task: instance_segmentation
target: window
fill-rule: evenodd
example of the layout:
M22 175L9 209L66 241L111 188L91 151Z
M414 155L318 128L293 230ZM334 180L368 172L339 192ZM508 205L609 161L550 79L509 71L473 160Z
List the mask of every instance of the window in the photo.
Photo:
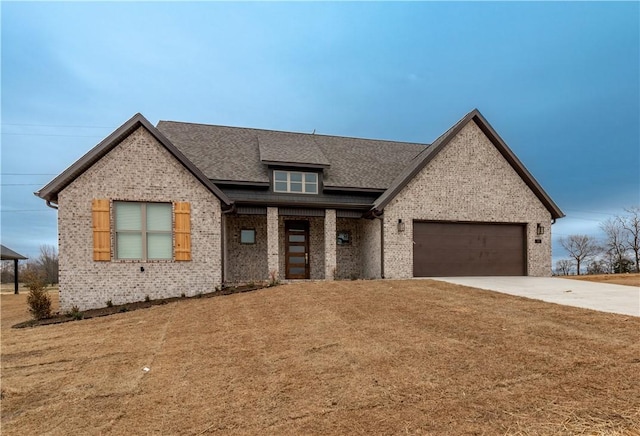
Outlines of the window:
M114 202L115 209L114 213L115 223L115 259L152 260L172 260L173 251L172 216L172 205L168 203Z
M350 237L350 231L338 231L337 234L337 245L350 245L351 238Z
M256 234L255 229L241 229L240 238L240 243L243 244L255 244L256 240L255 241L255 236Z
M274 182L273 186L275 192L314 194L318 194L318 174L316 173L285 171L277 170L273 172Z

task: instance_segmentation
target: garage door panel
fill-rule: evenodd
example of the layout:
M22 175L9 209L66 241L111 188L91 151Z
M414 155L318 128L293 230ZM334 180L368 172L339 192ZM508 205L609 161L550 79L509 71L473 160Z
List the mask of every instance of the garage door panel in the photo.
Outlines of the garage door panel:
M441 276L502 275L526 275L524 225L515 224L454 223L434 222L414 222L414 277Z

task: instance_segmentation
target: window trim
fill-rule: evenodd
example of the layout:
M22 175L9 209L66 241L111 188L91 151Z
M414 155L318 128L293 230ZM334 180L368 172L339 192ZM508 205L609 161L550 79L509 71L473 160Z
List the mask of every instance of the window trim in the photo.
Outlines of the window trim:
M272 188L274 193L289 193L294 194L317 195L320 189L320 180L319 173L315 172L309 172L285 170L272 170ZM291 190L291 186L292 182L291 177L292 174L300 174L302 180L299 182L294 180L293 183L300 183L302 190L300 191L295 191ZM276 187L278 183L286 183L286 190L278 190ZM276 180L276 174L286 174L286 180ZM315 191L306 191L307 184L315 185ZM316 181L307 181L307 176L313 175Z
M113 223L113 260L124 262L171 262L175 260L175 211L173 202L149 201L138 201L114 200L112 209L113 213L112 219ZM141 206L141 230L118 230L117 215L118 204L122 203L133 204L137 204ZM171 215L171 226L169 230L147 230L147 204L160 204L169 206ZM120 258L118 255L118 234L130 234L141 235L142 254L140 258ZM171 253L170 257L164 258L150 258L148 255L148 234L157 235L169 235L171 240Z

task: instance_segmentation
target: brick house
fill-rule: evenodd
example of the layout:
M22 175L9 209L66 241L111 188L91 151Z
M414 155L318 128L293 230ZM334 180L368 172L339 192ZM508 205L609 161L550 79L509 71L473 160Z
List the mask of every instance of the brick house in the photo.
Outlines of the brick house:
M551 223L563 216L562 212L478 111L474 109L430 145L162 121L155 127L138 113L57 177L35 194L58 209L60 282L61 307L85 309L141 300L209 292L222 284L265 280L387 278L464 275L523 275L546 276L551 274Z

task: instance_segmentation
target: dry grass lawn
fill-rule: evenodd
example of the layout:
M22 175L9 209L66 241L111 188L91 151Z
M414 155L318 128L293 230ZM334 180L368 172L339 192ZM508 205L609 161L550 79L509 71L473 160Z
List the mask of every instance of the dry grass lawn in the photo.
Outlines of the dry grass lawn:
M399 281L309 282L208 299L195 299L107 317L28 329L10 329L11 325L27 319L25 296L1 295L2 371L1 434L356 434L517 434L523 435L638 434L640 427L640 318L572 308L434 281Z
M592 281L605 283L616 284L640 287L640 274L636 273L631 274L611 274L591 275L571 276L561 277L564 278L568 278L577 280Z

